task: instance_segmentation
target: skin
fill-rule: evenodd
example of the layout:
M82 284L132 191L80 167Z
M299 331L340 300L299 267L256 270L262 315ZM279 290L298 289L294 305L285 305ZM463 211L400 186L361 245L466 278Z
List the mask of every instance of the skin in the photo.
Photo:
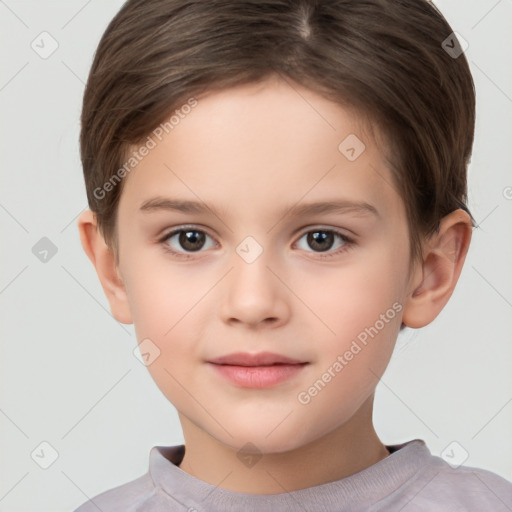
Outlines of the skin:
M93 212L85 211L78 221L83 247L96 269L116 320L134 324L139 343L148 337L160 350L160 356L147 367L159 388L178 411L187 449L180 469L204 481L232 491L262 494L274 494L332 482L362 470L390 455L374 430L372 419L374 390L390 359L401 324L416 328L429 324L445 306L457 282L471 238L471 219L460 209L443 218L438 234L424 240L422 260L409 261L409 235L404 204L393 183L381 146L366 135L356 114L297 84L270 79L262 83L241 86L199 97L197 106L126 176L118 212L119 265L100 235ZM239 351L256 353L267 350L310 363L290 379L269 389L240 388L218 376L206 360ZM307 405L298 401L298 393L308 390L366 328L372 325L396 303L402 308ZM355 209L304 216L284 215L292 205L326 200L344 200L371 204L378 213ZM155 196L203 201L219 210L219 215L168 210L140 211L141 204ZM195 252L179 244L179 234L162 243L163 236L186 224L208 235ZM355 134L367 147L357 159L351 162L337 148L349 134ZM308 240L307 233L336 230L354 241L350 244L334 235L324 252ZM235 250L248 235L254 238L264 251L249 264ZM262 455L254 466L247 465L237 456L240 451ZM166 246L189 257L182 259L164 250Z

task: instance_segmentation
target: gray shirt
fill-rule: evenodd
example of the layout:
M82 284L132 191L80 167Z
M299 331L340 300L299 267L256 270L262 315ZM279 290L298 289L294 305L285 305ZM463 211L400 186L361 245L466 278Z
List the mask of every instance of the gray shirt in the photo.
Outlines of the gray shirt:
M486 470L463 466L453 468L441 458L431 454L424 441L417 439L398 445L386 446L392 455L357 473L336 481L295 491L268 495L260 495L228 491L207 483L190 475L179 468L185 450L184 445L165 447L156 446L151 449L149 459L149 471L144 475L132 481L102 493L78 508L75 512L232 512L278 512L282 511L347 512L433 512L437 511L450 512L474 511L483 512L512 512L512 483L497 475Z

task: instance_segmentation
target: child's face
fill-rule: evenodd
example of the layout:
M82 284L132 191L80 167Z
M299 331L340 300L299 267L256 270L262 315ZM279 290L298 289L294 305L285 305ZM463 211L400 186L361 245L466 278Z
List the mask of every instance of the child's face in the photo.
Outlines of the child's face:
M303 446L347 422L369 400L388 363L401 323L401 309L409 294L409 238L404 204L392 184L391 174L373 142L363 136L356 121L345 109L300 86L274 82L240 87L198 98L198 103L128 175L120 202L118 220L120 267L139 343L148 337L161 352L148 369L162 392L186 419L222 443L238 449L250 441L263 452L282 452ZM306 363L287 379L263 388L244 387L225 378L209 360L236 352L272 352ZM168 209L141 210L142 205L153 198L191 201L210 205L218 212L185 213ZM288 212L314 202L336 201L360 206L299 216ZM188 239L179 233L163 243L158 240L179 227L192 232ZM366 145L365 151L350 138L340 150L338 145L353 133ZM336 230L353 241L349 243L332 232ZM187 257L175 256L165 248L179 252Z

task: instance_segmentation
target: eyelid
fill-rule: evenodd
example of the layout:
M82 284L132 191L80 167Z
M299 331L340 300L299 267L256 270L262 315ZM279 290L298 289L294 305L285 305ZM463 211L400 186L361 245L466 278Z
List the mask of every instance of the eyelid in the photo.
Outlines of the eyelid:
M211 238L214 239L216 238L210 233L209 228L208 228L199 224L183 224L185 225L180 225L164 230L163 234L156 236L157 240L160 241L167 239L171 236L176 234L182 231L192 230L199 231L203 232Z
M357 234L351 230L347 228L341 228L327 225L317 224L312 224L307 226L300 229L299 232L299 238L303 236L303 235L312 231L330 231L338 234L348 239L354 238L354 241L357 237ZM345 232L349 232L351 234L345 234Z

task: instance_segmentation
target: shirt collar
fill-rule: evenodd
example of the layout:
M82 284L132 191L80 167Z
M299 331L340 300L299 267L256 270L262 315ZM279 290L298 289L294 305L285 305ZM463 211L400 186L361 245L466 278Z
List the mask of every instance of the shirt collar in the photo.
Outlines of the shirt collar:
M321 503L325 510L354 506L368 506L379 501L403 485L425 466L428 460L432 455L423 440L416 439L406 443L386 446L391 454L377 463L359 472L342 479L312 487L278 494L262 495L229 491L203 481L185 472L178 467L182 460L185 452L185 445L166 447L156 446L151 449L150 456L149 473L155 485L172 499L188 508L207 509L212 512L231 510L271 510L275 512L290 510L313 510Z

